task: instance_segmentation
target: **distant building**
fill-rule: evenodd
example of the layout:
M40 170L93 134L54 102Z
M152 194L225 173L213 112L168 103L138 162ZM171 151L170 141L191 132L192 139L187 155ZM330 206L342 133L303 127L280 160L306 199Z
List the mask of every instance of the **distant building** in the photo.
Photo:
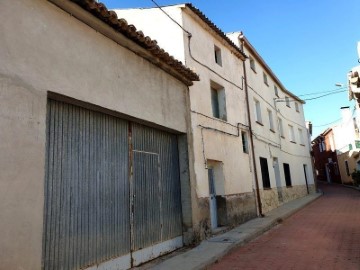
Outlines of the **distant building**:
M342 118L339 124L327 129L315 138L312 142L312 146L316 170L317 180L347 184L352 184L353 182L350 174L355 170L360 170L360 158L359 154L360 148L360 135L359 131L360 123L360 112L357 104L353 112L349 107L342 107L341 110Z
M339 171L337 155L336 151L335 146L334 132L332 128L328 128L322 133L318 136L312 141L312 149L314 158L314 162L316 173L317 180L326 181L330 183L341 183L341 176Z

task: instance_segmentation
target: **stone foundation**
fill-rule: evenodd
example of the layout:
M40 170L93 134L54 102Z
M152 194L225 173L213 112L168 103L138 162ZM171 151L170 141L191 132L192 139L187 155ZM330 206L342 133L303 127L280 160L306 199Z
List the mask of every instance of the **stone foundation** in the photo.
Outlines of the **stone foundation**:
M254 194L252 192L248 193L224 196L216 196L217 205L218 226L234 227L256 217L257 213L255 198ZM198 209L196 218L197 222L194 225L192 235L192 242L190 239L189 243L195 244L206 238L210 237L212 234L210 216L209 202L209 198L198 198Z
M299 185L297 186L285 187L260 190L260 194L262 205L262 213L266 213L280 206L280 205L305 196L308 195L306 185ZM316 192L314 184L308 186L310 195Z

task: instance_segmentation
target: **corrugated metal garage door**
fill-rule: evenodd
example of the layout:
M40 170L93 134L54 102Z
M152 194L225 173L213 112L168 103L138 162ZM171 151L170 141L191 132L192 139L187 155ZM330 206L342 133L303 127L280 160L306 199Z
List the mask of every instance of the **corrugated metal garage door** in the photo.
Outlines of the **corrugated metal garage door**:
M177 141L176 136L162 131L136 124L102 113L57 101L48 100L47 153L46 165L43 269L79 269L115 258L125 256L130 266L131 252L149 247L181 235L181 209ZM145 260L152 258L148 256Z

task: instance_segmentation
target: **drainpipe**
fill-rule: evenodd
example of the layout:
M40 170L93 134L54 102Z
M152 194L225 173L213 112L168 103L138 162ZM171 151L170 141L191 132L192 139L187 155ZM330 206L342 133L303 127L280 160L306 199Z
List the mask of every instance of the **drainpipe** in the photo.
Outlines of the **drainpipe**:
M256 198L258 209L259 217L263 217L264 216L262 212L262 207L259 188L256 162L254 149L253 134L252 127L250 113L249 100L248 89L246 68L245 61L243 61L244 78L245 82L245 96L247 108L248 124L249 125L250 141L252 157L254 171L255 181L255 186ZM241 45L241 49L244 53L244 42L241 38L242 34L239 35L239 40Z

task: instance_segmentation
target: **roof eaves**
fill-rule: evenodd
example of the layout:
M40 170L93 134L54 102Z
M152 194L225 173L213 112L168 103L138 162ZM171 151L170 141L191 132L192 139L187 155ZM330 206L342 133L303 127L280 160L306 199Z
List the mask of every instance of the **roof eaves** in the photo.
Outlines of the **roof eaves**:
M188 8L195 14L206 24L218 35L234 50L236 56L244 61L247 57L243 51L227 37L225 33L218 27L201 11L190 3L187 3L183 5Z
M242 32L240 32L239 37L240 41L243 41L245 46L249 49L249 50L257 59L263 67L267 72L284 92L296 100L303 104L305 104L305 101L301 99L294 94L292 93L288 90L285 87L271 69L249 41Z
M192 85L192 81L200 81L199 76L190 69L182 64L182 62L177 60L172 56L157 45L157 41L153 40L149 37L144 35L142 31L138 31L135 26L127 23L125 19L119 19L114 11L109 11L105 5L94 0L67 0L64 2L72 2L76 4L112 28L150 53L155 58L159 60L151 62L155 63L167 71L173 70L172 75L177 74L182 77L182 81L186 83L188 86ZM60 1L56 0L49 0L58 5ZM164 63L168 67L164 68ZM161 62L161 65L158 63Z

